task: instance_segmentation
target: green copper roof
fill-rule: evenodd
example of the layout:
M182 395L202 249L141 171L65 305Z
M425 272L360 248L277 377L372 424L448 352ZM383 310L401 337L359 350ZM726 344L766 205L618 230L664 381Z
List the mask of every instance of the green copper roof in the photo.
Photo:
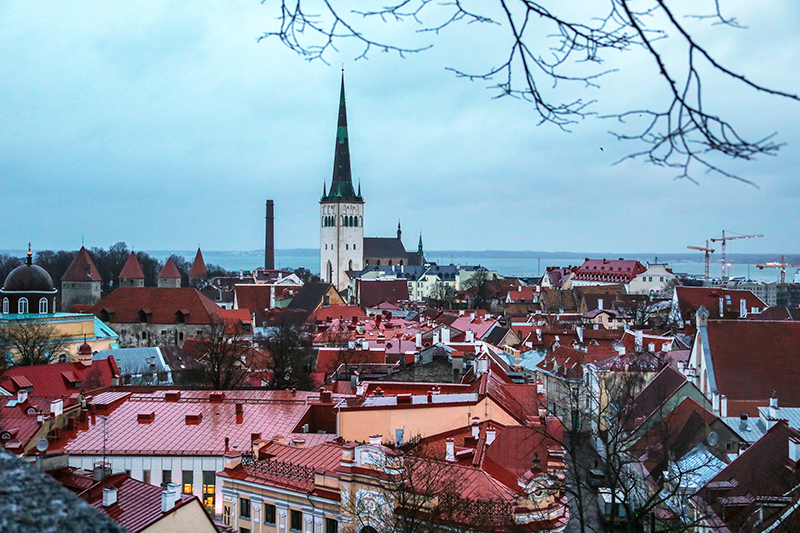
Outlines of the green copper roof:
M344 74L342 74L338 121L336 135L335 152L333 174L330 190L326 192L324 187L322 201L335 201L362 200L360 192L356 193L353 186L350 163L348 131L347 127L346 106L344 83Z

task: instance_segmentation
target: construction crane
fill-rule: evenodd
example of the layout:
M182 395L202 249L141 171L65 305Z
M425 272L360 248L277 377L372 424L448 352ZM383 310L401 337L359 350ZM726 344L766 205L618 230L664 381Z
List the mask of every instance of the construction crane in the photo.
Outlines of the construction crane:
M704 247L692 246L690 245L686 247L689 249L697 250L705 252L705 280L709 280L710 255L712 253L716 250L709 248L709 242L710 241L706 240L706 246Z
M785 276L787 267L800 267L800 264L789 264L785 262L785 256L781 256L781 262L770 262L763 265L756 265L758 269L773 268L780 268L780 281L781 285L785 285Z
M711 238L711 242L722 242L721 251L722 273L722 282L726 281L726 272L727 268L726 253L726 242L729 240L748 239L753 238L760 238L764 236L760 234L750 235L745 235L727 236L726 238L725 230L722 230L722 238Z

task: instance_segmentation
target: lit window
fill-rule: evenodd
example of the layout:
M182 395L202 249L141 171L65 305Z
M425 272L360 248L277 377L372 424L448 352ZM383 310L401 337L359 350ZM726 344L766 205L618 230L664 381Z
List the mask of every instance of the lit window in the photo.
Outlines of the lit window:
M39 314L47 314L48 310L48 303L46 298L42 297L39 301Z
M182 471L182 475L183 493L186 494L193 494L193 471Z
M212 516L213 515L215 506L215 471L202 471L203 481L202 491L203 495L203 503Z
M28 299L23 297L18 300L18 313L20 314L24 314L28 313Z

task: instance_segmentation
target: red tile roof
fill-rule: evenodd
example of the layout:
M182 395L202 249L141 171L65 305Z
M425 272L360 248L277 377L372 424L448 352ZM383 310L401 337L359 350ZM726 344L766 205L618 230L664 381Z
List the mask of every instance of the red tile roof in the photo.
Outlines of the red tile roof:
M178 508L195 504L198 512L203 514L211 522L197 496L186 494L179 494L174 509L166 513L161 512L162 492L161 487L135 480L125 473L114 474L101 481L94 481L91 472L78 471L74 469L60 469L48 473L78 495L98 511L108 516L130 533L136 533L148 528ZM103 488L117 487L117 502L109 506L103 506Z
M118 277L120 279L144 279L145 277L135 253L132 251Z
M307 322L315 321L320 322L330 321L334 319L339 319L350 320L354 317L361 318L366 318L366 313L360 308L356 306L344 305L341 304L337 305L323 306L318 308L308 317Z
M180 310L187 324L202 324L207 325L220 322L220 307L194 288L127 287L120 287L92 307L92 313L108 323L140 323L139 311L144 311L149 314L148 323L161 324L172 324L181 323ZM104 310L109 316L104 315Z
M642 264L635 260L626 260L588 259L578 268L574 278L575 280L590 281L597 281L613 283L629 283L638 275L648 270Z
M106 359L92 361L91 365L86 366L79 362L50 364L30 366L15 366L7 369L0 382L0 386L14 395L21 386L32 386L33 390L28 394L43 398L66 398L76 392L84 392L112 385L112 378L119 377L119 370L112 355ZM65 374L78 381L82 382L82 386L77 388L70 386L70 381L66 378Z
M86 248L82 246L65 273L62 277L61 281L77 282L94 281L102 281L102 278Z
M568 379L583 379L583 365L596 362L616 356L617 352L613 348L606 346L592 346L588 347L586 352L565 346L561 346L546 356L537 366L543 370L554 374L560 377Z
M189 273L189 277L199 278L203 278L207 277L207 271L202 254L199 247Z
M171 257L167 261L164 266L159 273L157 277L160 278L176 279L182 277L177 267Z
M670 366L665 366L641 393L637 395L627 407L621 421L626 432L630 434L645 421L657 413L661 407L681 389L687 382L686 377ZM665 416L669 413L660 413Z
M776 391L781 405L789 407L800 407L800 321L751 321L709 320L707 328L708 340L717 390L728 397L729 401L760 401L763 406L768 405L772 390Z

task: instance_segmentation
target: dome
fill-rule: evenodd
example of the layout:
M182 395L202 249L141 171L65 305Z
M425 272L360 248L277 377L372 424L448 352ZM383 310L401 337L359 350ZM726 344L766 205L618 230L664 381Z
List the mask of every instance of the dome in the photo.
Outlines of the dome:
M3 286L3 291L46 292L55 292L55 288L51 277L41 266L30 264L25 264L14 269L7 277Z

